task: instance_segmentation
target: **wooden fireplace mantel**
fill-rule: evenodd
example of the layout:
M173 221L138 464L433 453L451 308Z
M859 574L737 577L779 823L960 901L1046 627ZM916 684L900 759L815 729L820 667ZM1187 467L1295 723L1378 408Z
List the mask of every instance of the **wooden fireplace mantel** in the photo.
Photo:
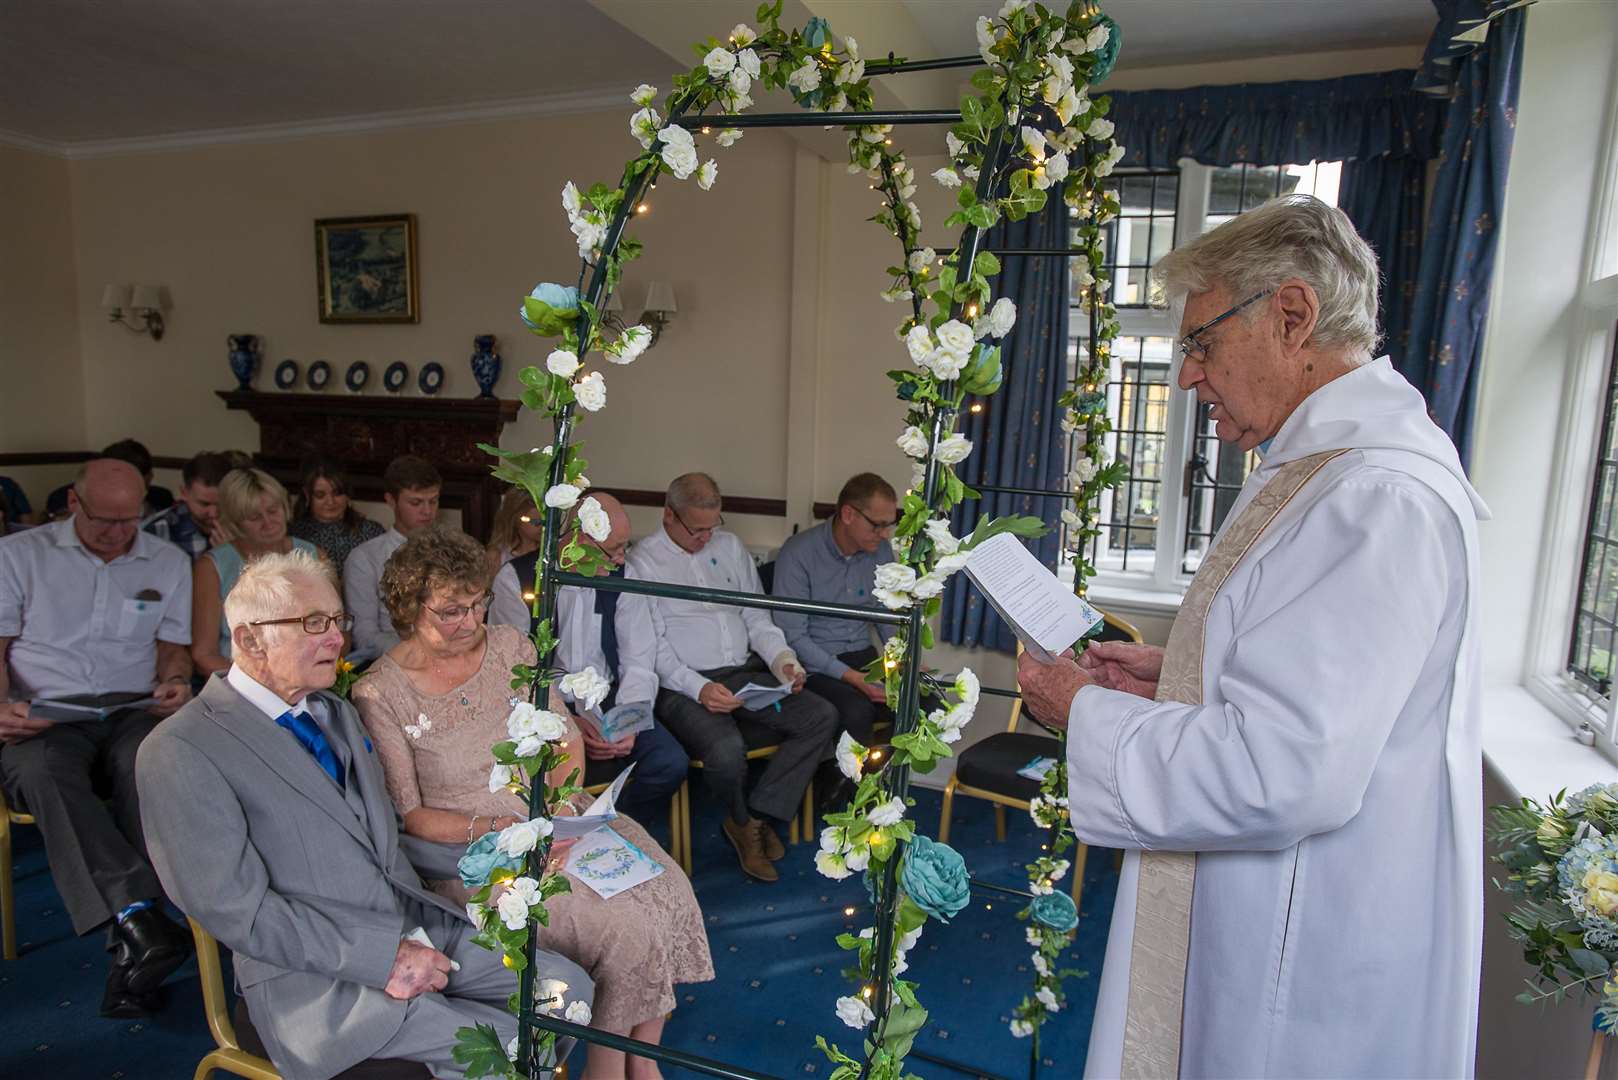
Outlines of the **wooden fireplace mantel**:
M312 393L275 393L250 390L216 391L228 409L247 411L260 427L260 464L295 492L303 462L314 456L330 457L343 465L348 472L356 499L381 501L382 475L389 461L402 454L415 454L432 462L444 477L441 506L461 512L463 529L480 540L487 540L502 487L490 474L492 458L478 447L479 442L497 445L503 427L517 418L518 401L489 398L468 399Z

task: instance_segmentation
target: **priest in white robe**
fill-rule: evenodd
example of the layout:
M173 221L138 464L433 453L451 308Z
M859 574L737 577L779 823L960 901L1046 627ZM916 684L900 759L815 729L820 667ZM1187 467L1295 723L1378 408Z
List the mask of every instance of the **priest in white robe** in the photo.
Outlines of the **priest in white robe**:
M1025 655L1018 672L1032 714L1067 728L1070 816L1082 841L1125 850L1085 1075L1095 1077L1465 1077L1474 1071L1483 887L1476 522L1488 512L1466 480L1450 440L1429 421L1421 396L1374 349L1378 339L1376 258L1342 213L1308 196L1290 196L1240 216L1161 260L1156 273L1170 304L1183 312L1180 382L1210 408L1221 438L1262 455L1187 593L1166 648L1110 643L1046 666Z

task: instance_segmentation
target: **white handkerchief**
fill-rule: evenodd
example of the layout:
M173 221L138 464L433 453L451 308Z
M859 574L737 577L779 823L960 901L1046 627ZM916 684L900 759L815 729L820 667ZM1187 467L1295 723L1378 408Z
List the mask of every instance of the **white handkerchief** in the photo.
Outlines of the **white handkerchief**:
M423 927L418 926L405 935L403 940L413 941L427 947L436 949L436 947ZM450 965L452 971L459 971L462 966L451 958Z

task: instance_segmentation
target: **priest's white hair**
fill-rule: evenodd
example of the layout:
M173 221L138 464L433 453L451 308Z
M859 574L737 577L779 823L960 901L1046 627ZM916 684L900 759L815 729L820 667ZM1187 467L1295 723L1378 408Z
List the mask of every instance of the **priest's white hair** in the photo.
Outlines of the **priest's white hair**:
M1373 353L1381 338L1377 323L1379 277L1376 255L1343 212L1310 195L1289 195L1274 199L1221 225L1162 257L1154 268L1155 300L1179 316L1188 296L1223 284L1235 303L1296 278L1307 283L1317 295L1320 310L1312 338L1317 346ZM1241 314L1248 318L1259 309L1254 306Z
M298 585L309 582L320 582L336 587L336 579L330 568L318 558L299 549L284 554L276 553L261 556L247 563L224 603L225 620L231 630L245 623L308 614L293 609Z

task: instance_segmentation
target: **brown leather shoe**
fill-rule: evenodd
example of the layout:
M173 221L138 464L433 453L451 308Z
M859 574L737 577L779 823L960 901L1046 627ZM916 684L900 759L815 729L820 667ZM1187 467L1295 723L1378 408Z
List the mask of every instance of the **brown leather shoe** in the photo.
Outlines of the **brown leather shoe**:
M786 849L771 825L763 819L753 819L760 836L761 849L766 858L773 862L782 859L786 853Z
M763 851L759 828L762 823L752 819L745 825L737 825L727 817L723 822L723 831L736 849L741 867L746 874L761 881L774 882L778 880L779 875Z

